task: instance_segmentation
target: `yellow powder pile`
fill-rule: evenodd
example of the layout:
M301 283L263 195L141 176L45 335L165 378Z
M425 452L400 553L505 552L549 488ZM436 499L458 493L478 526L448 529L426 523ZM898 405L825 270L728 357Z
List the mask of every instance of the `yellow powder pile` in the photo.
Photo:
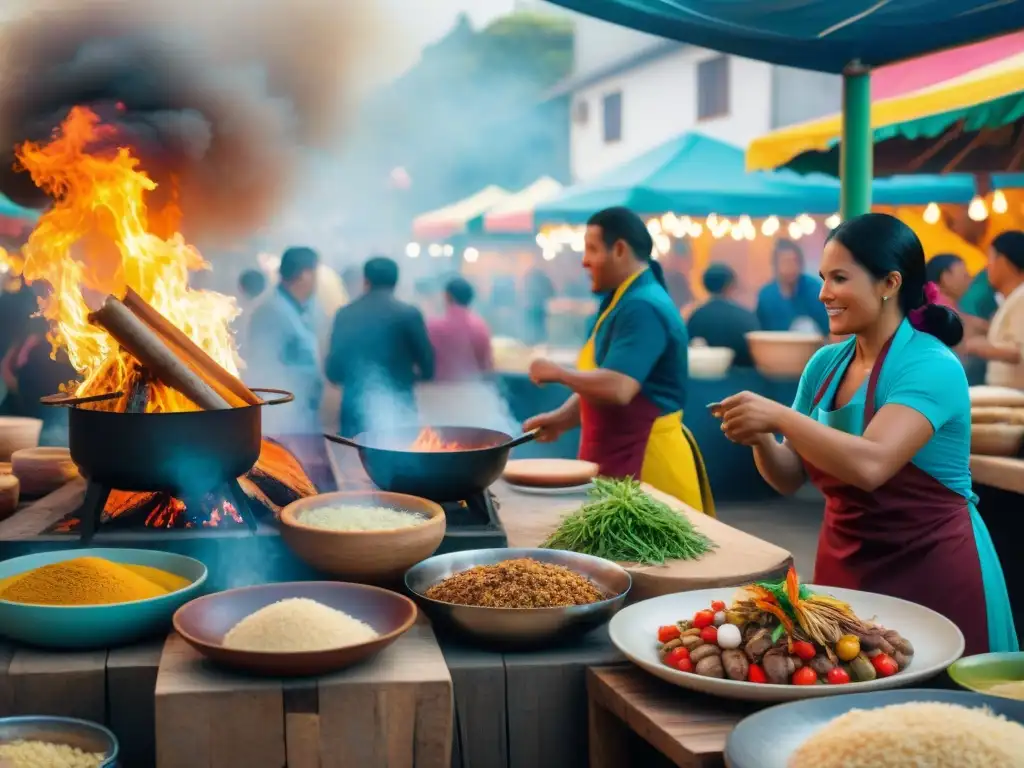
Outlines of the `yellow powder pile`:
M24 741L20 740L5 744L0 744L0 765L5 766L9 765L13 768L97 768L103 763L105 756L99 753L87 753L77 748L62 744L55 744L38 741Z
M1020 768L1024 762L1024 727L982 708L969 708L943 703L919 703L915 702L884 707L872 710L854 710L838 718L813 735L799 747L789 762L789 768L905 768L909 766L926 766L930 768Z
M189 581L177 575L146 566L124 565L96 557L83 557L47 565L0 581L0 600L37 605L72 606L115 604L160 597L188 586Z

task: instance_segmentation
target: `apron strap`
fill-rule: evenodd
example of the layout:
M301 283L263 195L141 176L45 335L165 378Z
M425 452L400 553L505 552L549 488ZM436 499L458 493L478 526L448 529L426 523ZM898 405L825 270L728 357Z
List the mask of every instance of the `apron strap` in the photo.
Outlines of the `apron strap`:
M888 340L880 352L870 374L867 388L865 398L863 420L863 426L865 430L868 424L873 417L876 411L875 402L875 398L878 380L885 360L895 337L895 332Z
M838 370L852 358L853 354L853 348L851 348L850 354L842 356L833 366L825 379L817 391L811 405L811 411L819 405L831 384Z

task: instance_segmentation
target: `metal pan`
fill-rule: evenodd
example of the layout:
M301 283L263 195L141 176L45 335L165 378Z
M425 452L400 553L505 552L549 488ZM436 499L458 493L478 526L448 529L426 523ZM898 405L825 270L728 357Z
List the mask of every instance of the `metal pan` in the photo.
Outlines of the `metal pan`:
M385 491L408 494L440 502L467 500L483 492L501 476L513 448L536 438L536 429L515 438L497 430L467 427L430 427L443 441L457 443L465 449L454 451L421 452L409 450L421 431L422 427L409 427L387 431L361 434L352 439L325 433L328 440L356 449L366 473L376 486Z

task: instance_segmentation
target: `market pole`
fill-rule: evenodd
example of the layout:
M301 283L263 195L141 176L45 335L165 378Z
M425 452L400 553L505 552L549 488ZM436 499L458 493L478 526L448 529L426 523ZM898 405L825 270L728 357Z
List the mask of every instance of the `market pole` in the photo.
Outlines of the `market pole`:
M840 214L843 221L870 211L873 173L873 132L871 122L871 109L870 70L855 61L846 67L843 74L843 97L842 130L840 146L841 207Z

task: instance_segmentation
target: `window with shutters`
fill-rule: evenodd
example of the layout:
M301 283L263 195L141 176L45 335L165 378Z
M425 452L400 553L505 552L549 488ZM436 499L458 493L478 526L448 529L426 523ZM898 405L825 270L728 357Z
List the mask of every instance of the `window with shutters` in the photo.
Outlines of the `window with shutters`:
M616 92L605 95L603 99L603 135L605 144L619 142L622 137L622 92Z
M729 56L721 55L699 62L697 69L697 120L706 120L726 116L729 112Z

